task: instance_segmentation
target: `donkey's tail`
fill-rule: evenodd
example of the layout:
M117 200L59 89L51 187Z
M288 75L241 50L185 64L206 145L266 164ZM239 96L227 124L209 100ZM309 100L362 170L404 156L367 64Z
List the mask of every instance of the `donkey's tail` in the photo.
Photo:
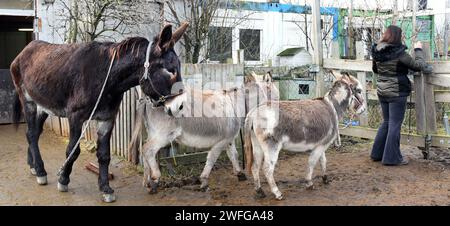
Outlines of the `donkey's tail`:
M14 93L14 98L12 119L15 128L17 131L19 123L21 119L22 113L22 106L20 101L19 96L17 92Z
M250 111L247 115L246 120L245 118L244 133L244 146L246 163L246 167L249 174L251 173L251 169L253 162L253 150L251 136L252 138L253 128L253 115L253 111Z
M11 64L10 70L12 78L12 79L16 88L15 92L14 93L14 99L12 113L12 121L16 130L17 130L20 121L22 116L22 106L19 95L19 92L23 92L20 89L20 85L16 83L18 82L16 81L21 81L21 78L20 71L16 58Z
M132 131L132 135L128 148L129 153L132 153L136 151L137 150L137 146L139 142L139 138L140 138L143 121L143 120L145 116L146 107L146 103L144 102L140 102L136 112L136 119L133 132Z

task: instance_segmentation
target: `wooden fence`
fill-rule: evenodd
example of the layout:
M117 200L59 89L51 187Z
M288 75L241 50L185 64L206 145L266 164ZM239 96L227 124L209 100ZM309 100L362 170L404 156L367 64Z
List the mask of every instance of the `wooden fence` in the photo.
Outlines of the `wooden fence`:
M401 143L421 147L427 148L431 146L435 146L445 148L450 148L450 136L436 133L436 103L450 103L450 90L447 89L450 87L450 61L443 62L429 62L433 67L433 74L414 74L414 81L413 94L415 109L416 127L414 133L402 134ZM372 62L360 60L347 60L325 59L323 67L327 69L349 70L357 72L358 80L366 82L366 72L372 72ZM341 134L351 136L372 139L376 137L376 129L367 127L367 115L362 115L360 126L355 127L351 127L341 130ZM369 100L377 100L376 89L369 91L365 91ZM436 87L441 90L435 90Z
M450 62L430 62L433 67L433 74L429 75L416 74L414 77L414 90L413 95L416 113L416 127L414 133L408 134L402 134L401 143L420 147L435 146L446 148L450 148L450 136L436 133L436 103L450 103L450 90L444 90L450 88ZM237 85L241 84L243 80L244 69L243 65L216 64L186 64L182 66L182 74L185 83L200 85L207 89L214 89L224 85L227 82L233 82ZM137 105L137 101L141 95L139 87L135 87L124 94L124 98L120 106L120 111L117 117L111 140L111 152L130 161L136 162L136 155L128 151L128 145L135 120L135 113ZM366 72L372 72L372 62L361 60L348 60L324 59L324 68L329 69L348 70L357 72L357 79L364 83L366 82ZM360 126L355 126L347 128L341 131L342 135L372 139L374 139L376 134L376 129L368 127L368 116L366 112L360 118ZM55 117L49 117L46 123L47 127L54 131L57 135L68 136L69 130L67 119ZM96 138L96 121L90 123L91 124L85 136L86 140L95 142ZM376 100L377 98L375 90L363 90L369 100ZM436 91L435 87L440 87Z
M227 82L231 82L238 86L243 82L244 66L241 64L182 64L181 68L183 79L185 83L199 85L208 89L213 89L225 86ZM136 153L129 153L128 146L135 121L135 114L138 101L141 95L140 87L136 86L124 93L123 99L120 105L120 109L116 119L110 142L112 153L133 162L136 162ZM46 128L51 130L58 135L68 137L69 133L69 126L67 118L61 118L54 116L49 116L46 122ZM92 120L84 138L94 146L97 138L96 128L97 130L97 122Z

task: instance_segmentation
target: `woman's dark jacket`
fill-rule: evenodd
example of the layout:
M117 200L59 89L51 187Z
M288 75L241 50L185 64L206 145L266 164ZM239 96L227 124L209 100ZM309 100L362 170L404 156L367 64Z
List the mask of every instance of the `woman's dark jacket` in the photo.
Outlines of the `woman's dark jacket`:
M407 76L408 72L408 69L415 71L429 70L427 64L424 60L424 54L422 49L415 49L415 60L406 52L407 47L403 45L393 45L382 42L377 44L372 47L373 67L372 66L373 72L378 74L377 83L377 95L385 97L391 97L408 96L411 91L411 84Z

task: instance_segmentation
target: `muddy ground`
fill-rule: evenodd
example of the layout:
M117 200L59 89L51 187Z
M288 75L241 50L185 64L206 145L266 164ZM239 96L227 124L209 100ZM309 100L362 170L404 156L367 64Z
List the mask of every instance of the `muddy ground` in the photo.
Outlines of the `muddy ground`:
M40 145L48 176L49 184L45 186L38 186L34 176L30 175L26 161L26 151L27 147L24 124L16 133L11 125L2 125L0 129L0 205L450 205L450 167L448 163L450 150L435 150L433 160L423 160L421 151L414 147L402 146L403 153L410 159L410 165L395 167L383 166L379 163L370 161L368 157L371 143L367 141L351 142L339 151L331 150L327 153L329 175L332 181L327 185L322 184L319 176L314 179L316 190L306 190L300 179L304 177L308 155L283 153L275 171L275 178L285 197L284 201L275 201L270 193L268 186L263 177L263 188L268 196L264 199L256 201L253 197L254 193L251 179L240 183L231 173L231 164L227 161L218 164L211 174L210 190L205 192L196 191L196 185L192 186L163 188L157 194L151 195L143 188L141 176L135 167L116 157L112 159L111 170L115 177L111 183L118 197L115 203L105 204L100 201L100 193L97 186L97 176L83 167L89 162L96 162L95 154L83 151L74 166L68 193L59 193L56 188L57 179L56 173L63 161L67 139L55 136L50 132L46 132L41 136ZM315 175L320 173L320 164L317 165Z

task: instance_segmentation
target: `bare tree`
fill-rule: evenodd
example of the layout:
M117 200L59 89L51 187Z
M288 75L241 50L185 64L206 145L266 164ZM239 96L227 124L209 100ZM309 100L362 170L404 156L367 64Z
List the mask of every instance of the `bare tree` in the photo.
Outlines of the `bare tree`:
M391 21L391 24L394 24L407 30L411 23L411 9L407 7L403 9L398 9L398 5L393 2L392 9L386 9L386 1L376 0L366 0L361 3L358 17L354 19L357 20L357 27L355 34L358 40L363 41L366 45L366 51L370 53L371 45L379 40L384 29L387 24L386 21ZM414 31L409 34L405 31L405 40L413 40L418 33L428 27L428 22L420 19L419 18L416 27L410 29Z
M56 29L63 33L64 41L68 43L83 42L87 42L99 39L114 39L118 36L123 36L131 33L130 27L134 26L141 23L147 23L158 22L159 18L155 9L149 9L149 6L145 0L62 0L57 1L58 7L57 17L61 24L55 26Z
M382 11L382 5L381 1L377 0L373 2L375 2L375 8L371 5L366 1L364 1L364 7L359 10L360 14L356 19L358 20L357 24L358 28L351 28L355 31L354 33L357 40L361 41L366 44L365 47L367 52L371 52L371 45L381 38L381 33L383 25L383 19L382 17L384 13ZM392 19L397 19L398 15L394 15Z
M238 5L233 5L235 9L231 10L227 9L234 1L214 0L187 0L183 1L177 0L168 0L164 2L169 10L168 16L165 18L170 22L179 25L184 21L188 21L190 24L190 28L184 35L184 39L181 43L185 50L185 61L191 63L199 63L201 60L201 54L204 54L203 59L208 59L210 55L209 49L203 47L207 46L208 39L213 38L215 42L225 41L229 41L229 29L214 29L213 33L215 37L210 37L211 28L215 26L232 28L245 21L251 13L241 14L235 12L237 12ZM218 45L219 48L229 48L229 46L223 45Z
M308 18L308 10L305 9L308 7L305 3L304 8L305 8L304 12L301 15L303 19L303 27L301 23L302 22L294 22L294 23L302 32L305 36L305 46L307 51L309 52L310 44L310 42L312 46L312 41L310 35L311 31L309 30L308 29L309 25Z
M212 23L213 17L216 13L219 6L220 0L214 0L206 1L190 0L182 1L182 8L179 12L179 6L180 1L170 0L166 2L172 17L178 25L183 21L188 21L191 26L189 30L184 34L184 40L183 44L185 48L186 62L198 63L200 54L200 51L206 40L210 24Z
M433 44L434 42L435 49L433 54L440 60L446 60L446 55L448 55L448 48L446 48L445 41L446 41L445 34L449 32L447 29L448 25L443 24L445 25L441 27L435 26L435 37L433 40ZM447 40L447 47L449 42Z
M311 30L307 28L311 27L310 21L308 19L308 15L310 15L306 9L305 12L301 14L298 14L302 17L302 21L295 21L293 22L300 30L303 34L305 38L305 46L307 50L307 51L311 50L315 50L314 49L313 43L311 38L312 37ZM330 44L330 35L332 35L332 32L335 26L335 25L339 22L334 20L332 16L326 16L322 21L322 41L328 52Z

